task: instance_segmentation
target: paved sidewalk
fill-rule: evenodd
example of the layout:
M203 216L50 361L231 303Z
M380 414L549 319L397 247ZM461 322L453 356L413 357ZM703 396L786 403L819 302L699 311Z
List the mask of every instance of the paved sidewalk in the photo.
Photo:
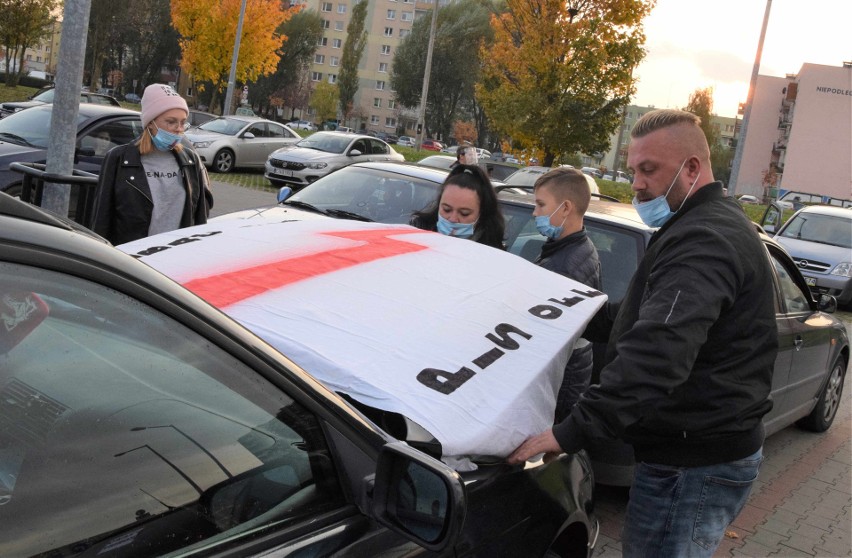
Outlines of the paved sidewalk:
M847 374L842 402L834 423L826 433L816 434L791 426L768 438L764 446L765 460L746 507L731 527L715 554L715 558L766 557L792 558L799 557L820 557L829 558L852 557L852 393L852 383ZM627 501L627 490L600 486L596 493L596 512L601 523L601 532L595 556L605 558L621 557L620 533Z

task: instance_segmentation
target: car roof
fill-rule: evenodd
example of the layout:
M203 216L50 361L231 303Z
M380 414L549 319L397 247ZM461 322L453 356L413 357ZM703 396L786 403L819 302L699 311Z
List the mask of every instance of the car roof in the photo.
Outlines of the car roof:
M840 217L852 219L852 208L826 205L809 205L811 206L806 206L799 211L799 213L810 213L823 215Z
M656 230L644 224L633 206L629 204L597 198L593 194L586 214L592 213L598 216L602 216L608 221L639 230L648 231ZM510 189L500 190L498 198L520 205L534 206L534 197L532 193L518 193Z
M437 169L433 167L420 166L407 162L362 162L348 166L352 168L367 168L380 170L408 176L422 180L432 181L441 184L446 178L448 172L444 169Z
M85 103L79 103L79 114L88 117L97 117L115 115L140 115L138 111L110 105L105 105ZM29 108L28 111L52 111L55 104L44 104Z
M379 138L375 138L375 137L364 134L349 132L327 131L321 131L309 137L313 137L318 134L322 134L336 137L340 137L352 140L358 138L373 139L377 139L382 140Z

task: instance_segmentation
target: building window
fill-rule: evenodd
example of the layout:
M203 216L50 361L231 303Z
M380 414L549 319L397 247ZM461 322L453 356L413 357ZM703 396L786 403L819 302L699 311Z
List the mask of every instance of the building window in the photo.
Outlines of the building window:
M390 9L388 10L387 11L387 15L386 19L390 20L394 20L396 17L396 10Z
M337 14L345 14L346 12L346 4L338 4Z
M387 117L386 116L385 127L389 127L394 128L396 127L396 118L391 117Z
M399 36L401 39L405 38L410 35L411 30L409 29L400 29Z
M388 63L387 63L381 62L383 63L379 63L378 71L381 73L387 73L388 69Z
M376 84L376 89L379 90L384 90L385 88L385 81L377 81Z
M328 42L327 38L325 37L321 37L318 41L318 46L324 47L322 46L327 46Z
M314 63L317 64L323 64L325 61L325 56L321 54L316 54Z
M312 81L317 82L321 81L323 76L324 75L320 72L312 72Z
M338 49L341 48L342 44L342 39L333 39L332 44L332 48Z
M336 56L331 56L329 62L331 67L337 67L339 64L339 58Z
M395 109L396 105L395 100L392 99L388 101L388 108L391 109Z
M343 31L344 29L344 22L342 21L336 21L335 24L335 30L338 31Z
M391 51L391 46L389 45L382 45L381 48L381 54L384 55L390 55Z
M375 115L371 115L371 124L376 125L378 125L380 122L379 116Z
M401 14L401 21L408 22L409 22L413 21L414 17L414 16L413 12L407 11L403 11Z
M330 21L328 20L323 19L322 22L322 28L325 29L329 29L330 25Z
M374 98L374 102L373 106L376 108L381 108L382 106L382 99L380 98Z
M321 11L324 12L331 12L332 10L332 3L330 2L323 2L322 4Z
M384 30L384 36L387 37L392 37L393 35L393 28L391 27L385 27Z
M335 84L337 81L337 75L335 74L328 74L328 83L333 84Z

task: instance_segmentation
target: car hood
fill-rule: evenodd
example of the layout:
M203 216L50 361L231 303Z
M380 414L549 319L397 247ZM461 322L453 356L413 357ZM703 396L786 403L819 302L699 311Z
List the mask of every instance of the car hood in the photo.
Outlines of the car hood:
M297 208L280 205L269 206L236 211L215 217L208 221L213 222L236 220L258 220L288 221L320 219L330 219L332 217L307 210L302 210Z
M2 106L7 109L23 109L42 105L46 103L39 101L19 101L17 102L6 102L2 103Z
M774 239L785 248L794 260L810 259L833 265L832 267L838 263L850 261L850 253L848 248L784 237L776 236Z
M7 169L11 162L31 162L44 157L45 150L41 148L22 145L6 141L0 141L0 168Z
M273 152L269 157L274 159L301 162L305 162L309 161L322 160L326 161L332 159L346 156L342 154L325 152L314 149L295 146L293 147L279 149Z

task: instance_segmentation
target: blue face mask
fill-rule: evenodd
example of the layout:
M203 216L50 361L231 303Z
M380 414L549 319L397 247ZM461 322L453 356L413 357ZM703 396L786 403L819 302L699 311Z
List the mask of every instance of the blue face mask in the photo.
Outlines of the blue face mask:
M567 215L560 226L555 226L551 224L550 220L555 213L560 209L564 202L562 202L550 216L535 216L535 225L540 234L550 239L558 239L562 233L565 220L567 220Z
M181 141L181 136L177 134L173 134L165 130L159 128L156 134L152 136L152 141L155 148L161 151L167 151L172 149Z
M475 223L456 223L449 221L439 214L438 219L437 228L438 232L442 234L459 238L468 239L473 236Z
M683 162L667 191L664 195L645 202L639 202L635 196L632 200L632 204L643 222L650 227L660 227L666 223L678 211L672 211L666 199L684 166L687 158ZM688 198L692 191L700 176L699 173L689 190L686 196Z

